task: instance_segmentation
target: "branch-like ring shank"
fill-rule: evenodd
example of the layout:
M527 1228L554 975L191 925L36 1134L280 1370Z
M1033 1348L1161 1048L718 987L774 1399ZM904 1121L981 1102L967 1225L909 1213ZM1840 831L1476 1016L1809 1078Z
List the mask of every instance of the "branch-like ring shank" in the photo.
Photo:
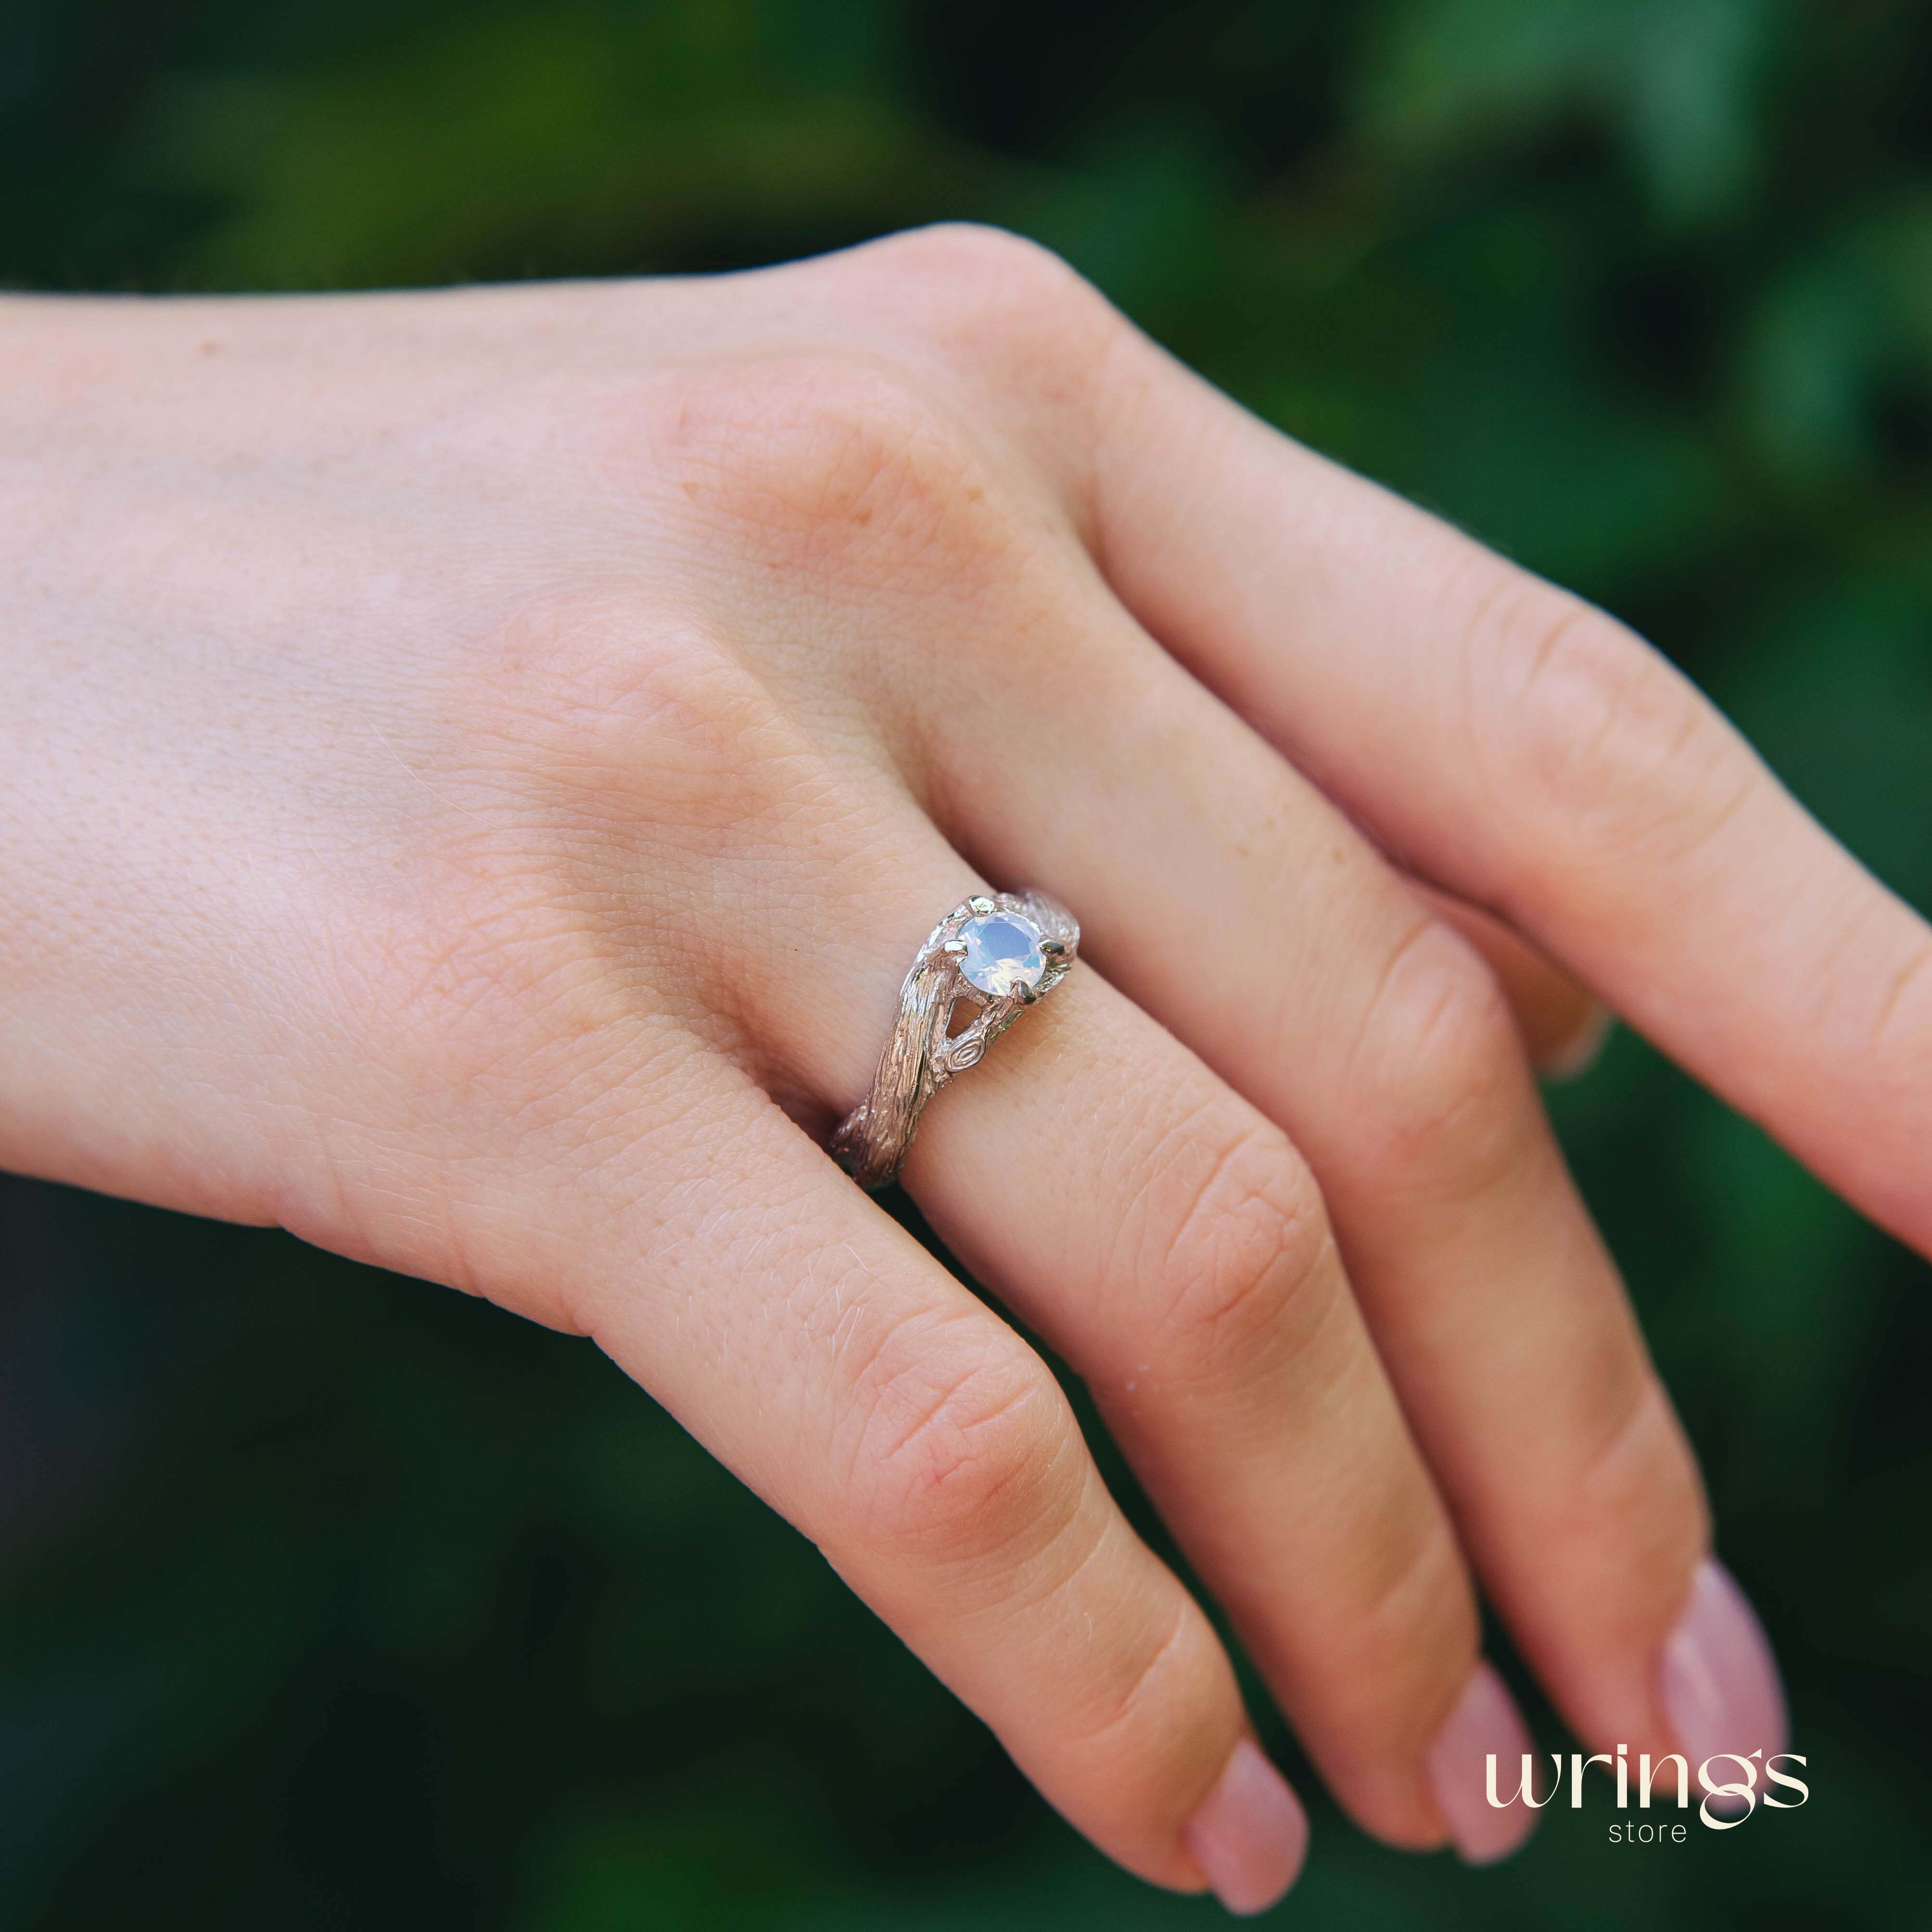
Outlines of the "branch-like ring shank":
M1028 892L974 896L950 911L922 946L902 985L898 1018L866 1100L843 1120L830 1142L832 1154L863 1188L881 1189L895 1179L926 1103L955 1074L977 1063L990 1043L1024 1010L1054 987L1076 962L1079 926L1065 908L1042 892ZM972 920L998 914L1017 916L1039 930L1046 967L1036 986L1022 986L1006 994L988 995L962 976L960 933ZM963 998L980 1008L973 1022L956 1036L948 1037L954 1007Z

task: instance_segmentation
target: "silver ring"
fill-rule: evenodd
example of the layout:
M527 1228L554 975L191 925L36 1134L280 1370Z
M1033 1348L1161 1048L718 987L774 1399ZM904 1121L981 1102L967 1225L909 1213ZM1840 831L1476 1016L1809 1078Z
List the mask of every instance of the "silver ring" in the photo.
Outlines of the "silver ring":
M1055 987L1076 963L1079 934L1078 925L1067 910L1044 893L1029 892L970 897L945 916L921 947L903 983L897 1020L866 1100L843 1120L830 1142L832 1154L862 1188L882 1189L896 1178L927 1102L958 1072L978 1063L989 1044L1024 1010ZM956 1034L951 1030L956 1007L962 1001L979 1010L969 1024Z

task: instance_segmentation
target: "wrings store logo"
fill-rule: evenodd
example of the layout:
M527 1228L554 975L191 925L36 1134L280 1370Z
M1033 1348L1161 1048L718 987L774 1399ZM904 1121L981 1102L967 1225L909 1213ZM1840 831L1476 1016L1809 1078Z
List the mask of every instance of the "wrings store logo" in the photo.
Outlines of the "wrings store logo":
M1696 1769L1696 1782L1703 1794L1696 1809L1701 1822L1711 1830L1730 1830L1744 1822L1760 1804L1772 1809L1796 1809L1804 1804L1810 1794L1804 1780L1778 1768L1780 1763L1805 1766L1806 1756L1789 1752L1773 1753L1768 1759L1761 1750L1747 1754L1720 1753L1706 1759ZM1680 1811L1690 1807L1690 1768L1683 1755L1670 1753L1654 1761L1648 1753L1640 1754L1636 1766L1637 1808L1649 1810L1660 1780L1666 1802L1671 1783L1675 1783L1675 1804ZM1534 1792L1534 1756L1522 1754L1517 1788L1506 1795L1499 1794L1497 1754L1486 1754L1486 1798L1497 1809L1520 1802L1540 1810L1553 1802L1563 1784L1564 1755L1551 1754L1553 1774L1548 1791L1539 1798ZM1570 1754L1569 1784L1570 1808L1582 1809L1584 1771L1594 1764L1614 1770L1616 1808L1629 1810L1632 1778L1627 1745L1618 1744L1614 1760L1606 1754ZM1688 1834L1682 1822L1624 1820L1610 1826L1610 1841L1649 1841L1669 1835L1682 1844ZM1736 1766L1736 1777L1713 1778L1713 1766Z

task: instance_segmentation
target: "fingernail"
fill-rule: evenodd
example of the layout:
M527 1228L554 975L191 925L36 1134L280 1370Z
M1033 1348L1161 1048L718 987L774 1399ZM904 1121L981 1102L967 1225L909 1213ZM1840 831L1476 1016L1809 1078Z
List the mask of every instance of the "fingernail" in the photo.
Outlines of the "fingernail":
M1577 1078L1589 1070L1600 1058L1613 1030L1614 1018L1610 1011L1600 1003L1593 1003L1584 1021L1569 1038L1544 1054L1538 1070L1545 1079L1562 1082Z
M1679 1746L1688 1761L1694 1792L1700 1767L1710 1758L1728 1753L1746 1758L1760 1750L1767 1758L1786 1748L1789 1726L1783 1688L1771 1646L1749 1602L1729 1573L1714 1559L1706 1559L1695 1574L1689 1604L1664 1647L1661 1672L1662 1698ZM1742 1781L1734 1766L1714 1767L1713 1782ZM1721 1814L1727 1808L1723 1801L1713 1801L1713 1810Z
M1534 1828L1539 1814L1516 1798L1499 1808L1488 1802L1487 1759L1496 1756L1498 1792L1519 1792L1522 1755L1533 1749L1532 1740L1511 1696L1492 1667L1483 1662L1478 1667L1427 1756L1428 1774L1437 1805L1448 1826L1459 1856L1468 1864L1481 1865L1498 1862L1516 1850Z
M1181 1838L1221 1903L1231 1912L1245 1916L1265 1910L1282 1897L1298 1875L1306 1852L1309 1829L1305 1813L1291 1788L1256 1745L1245 1737L1238 1743L1221 1776L1184 1826Z

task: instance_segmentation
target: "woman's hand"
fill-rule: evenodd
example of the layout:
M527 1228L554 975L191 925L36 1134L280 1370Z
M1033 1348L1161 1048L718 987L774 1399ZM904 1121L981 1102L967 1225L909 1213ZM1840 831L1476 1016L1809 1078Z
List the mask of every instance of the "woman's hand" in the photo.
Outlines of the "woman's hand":
M1809 822L1687 682L1613 622L1267 430L1172 364L1052 258L1005 236L956 229L743 278L345 298L2 304L0 1162L26 1171L298 1234L590 1336L792 1522L977 1712L1070 1820L1135 1872L1252 1908L1292 1879L1305 1832L1293 1798L1251 1744L1230 1664L1201 1609L1127 1527L1038 1357L847 1180L812 1139L866 1094L911 954L940 914L982 884L1048 890L1080 918L1084 965L928 1111L904 1179L948 1244L1076 1369L1343 1804L1390 1843L1498 1856L1532 1816L1485 1802L1486 1753L1514 1790L1521 1723L1478 1652L1478 1582L1590 1749L1745 1754L1783 1743L1777 1678L1749 1610L1714 1565L1696 1467L1538 1103L1531 1049L1558 1058L1594 1024L1589 1001L1522 934L1901 1236L1932 1250L1932 946L1926 929Z

